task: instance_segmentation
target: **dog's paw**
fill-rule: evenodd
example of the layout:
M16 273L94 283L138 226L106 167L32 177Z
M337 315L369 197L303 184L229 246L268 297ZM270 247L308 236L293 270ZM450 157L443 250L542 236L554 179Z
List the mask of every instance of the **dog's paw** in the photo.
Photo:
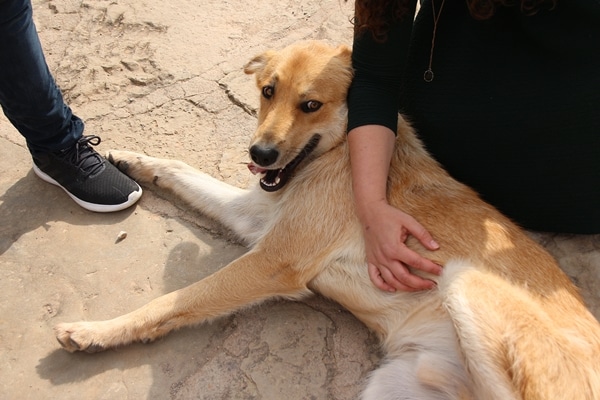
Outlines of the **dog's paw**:
M154 178L153 165L153 158L138 153L118 150L109 150L105 156L108 161L114 165L121 171L133 179L139 182L146 183L152 182Z
M105 350L110 347L108 344L103 342L98 334L93 328L94 323L88 322L81 322L77 323L66 323L58 324L54 329L55 334L58 341L63 348L69 352L82 351L93 353Z
M120 170L125 173L127 173L131 166L135 166L135 164L140 162L142 155L133 152L116 150L109 150L105 155L106 159Z

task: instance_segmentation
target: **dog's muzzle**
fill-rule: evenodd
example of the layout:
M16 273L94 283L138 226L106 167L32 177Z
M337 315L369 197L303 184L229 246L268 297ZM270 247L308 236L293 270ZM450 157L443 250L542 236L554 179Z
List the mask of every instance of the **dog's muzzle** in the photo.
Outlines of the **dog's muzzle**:
M311 154L317 146L322 136L316 133L301 150L295 158L283 168L279 169L269 169L264 167L274 164L280 153L275 149L271 148L260 149L254 146L250 149L251 157L253 161L247 166L253 174L262 173L265 175L260 179L260 185L263 190L270 192L274 192L282 188L289 180L291 176L299 164Z

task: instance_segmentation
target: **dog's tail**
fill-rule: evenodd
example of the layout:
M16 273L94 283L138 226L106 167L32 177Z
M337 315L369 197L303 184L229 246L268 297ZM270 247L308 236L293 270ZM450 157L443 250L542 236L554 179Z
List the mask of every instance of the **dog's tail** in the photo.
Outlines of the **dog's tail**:
M483 399L503 399L549 400L562 399L595 400L600 399L600 339L598 323L582 304L567 294L556 295L574 303L575 307L562 305L562 308L577 315L564 315L564 319L571 320L566 325L562 317L559 322L545 311L543 305L548 299L536 298L534 294L490 272L476 268L466 262L454 261L444 266L444 273L439 285L445 304L455 326L467 367L474 381L476 398Z

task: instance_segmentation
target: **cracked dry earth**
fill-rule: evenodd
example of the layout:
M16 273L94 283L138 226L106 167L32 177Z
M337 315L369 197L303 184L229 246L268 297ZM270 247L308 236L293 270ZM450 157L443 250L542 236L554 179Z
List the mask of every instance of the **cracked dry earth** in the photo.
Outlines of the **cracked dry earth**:
M138 307L152 299L208 275L245 252L212 222L169 201L169 194L147 190L137 207L107 216L82 211L59 190L35 178L23 138L0 116L0 313L0 399L333 399L355 399L369 371L381 360L375 338L342 307L318 297L295 303L274 301L195 328L184 329L150 345L137 345L97 354L69 354L59 348L51 329L57 322L111 318ZM177 158L231 184L246 186L254 180L246 168L248 139L255 126L258 100L252 77L244 76L241 66L253 56L269 48L280 48L299 39L321 39L334 43L351 43L352 2L334 1L182 1L175 2L80 0L34 0L34 16L51 70L74 111L86 121L86 133L103 137L99 150L125 149L160 157ZM600 236L532 235L560 259L561 265L580 287L594 314L600 317ZM128 232L126 240L116 241L119 231Z

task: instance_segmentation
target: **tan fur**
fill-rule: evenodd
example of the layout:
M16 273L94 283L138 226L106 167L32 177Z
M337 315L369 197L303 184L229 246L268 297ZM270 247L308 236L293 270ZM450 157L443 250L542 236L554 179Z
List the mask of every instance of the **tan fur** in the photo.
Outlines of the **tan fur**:
M322 137L314 152L301 163L285 187L269 194L258 187L246 190L229 186L177 161L161 160L129 152L113 151L108 158L138 181L170 189L192 206L223 223L252 248L249 252L214 274L181 290L158 298L138 310L109 321L62 323L55 328L58 341L69 351L97 351L138 341L151 341L179 327L195 324L277 296L296 299L316 291L339 302L380 336L387 356L380 368L374 372L363 394L363 399L463 399L592 400L600 398L600 325L586 308L575 287L550 256L504 216L480 200L473 191L449 177L425 151L409 125L401 119L389 182L389 202L417 218L441 244L439 251L427 252L411 238L407 245L444 266L444 272L435 290L418 293L387 293L375 288L368 279L361 229L354 210L347 143L345 138L346 92L351 80L350 50L343 46L335 49L316 42L302 42L278 52L269 51L251 60L244 71L255 74L259 89L272 85L275 94L269 99L262 97L257 129L250 144L276 148L280 153L272 168L281 168L290 162L317 132ZM300 105L311 99L323 103L318 111L306 113Z

